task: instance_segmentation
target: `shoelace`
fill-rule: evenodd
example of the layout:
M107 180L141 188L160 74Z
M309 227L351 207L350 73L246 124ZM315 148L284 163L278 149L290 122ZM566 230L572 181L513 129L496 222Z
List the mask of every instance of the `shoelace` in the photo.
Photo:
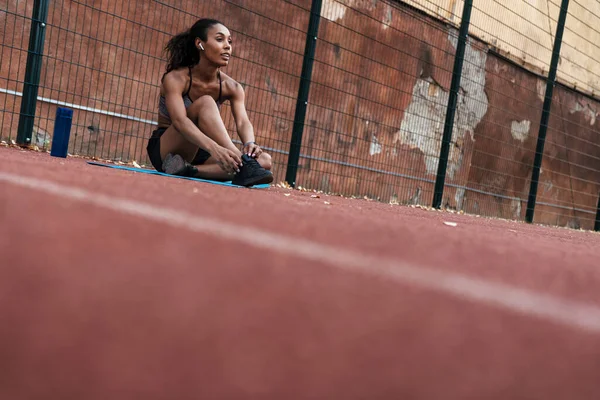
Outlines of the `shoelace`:
M249 170L249 172L254 172L259 170L262 168L256 159L252 158L251 158L244 160L245 164L244 164Z

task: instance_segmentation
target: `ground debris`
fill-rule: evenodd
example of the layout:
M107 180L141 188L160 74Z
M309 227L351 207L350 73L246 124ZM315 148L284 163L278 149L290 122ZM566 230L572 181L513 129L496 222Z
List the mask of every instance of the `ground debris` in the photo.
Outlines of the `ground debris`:
M290 189L294 189L285 181L282 181L276 184L276 186L280 188Z

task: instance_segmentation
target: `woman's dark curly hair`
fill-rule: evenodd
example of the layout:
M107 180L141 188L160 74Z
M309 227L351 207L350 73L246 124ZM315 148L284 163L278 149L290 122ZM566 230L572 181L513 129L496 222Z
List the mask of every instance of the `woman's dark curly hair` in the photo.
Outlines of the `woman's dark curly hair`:
M207 41L207 31L213 26L219 24L223 24L219 21L214 19L200 19L188 30L178 34L169 40L165 48L167 55L167 62L166 73L182 67L188 67L197 65L200 60L200 54L195 45L195 39L199 38L203 41Z

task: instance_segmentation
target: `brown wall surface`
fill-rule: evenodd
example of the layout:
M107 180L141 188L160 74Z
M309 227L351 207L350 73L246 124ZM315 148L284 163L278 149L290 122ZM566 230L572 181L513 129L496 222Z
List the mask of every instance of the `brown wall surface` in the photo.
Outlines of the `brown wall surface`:
M310 0L159 1L133 0L129 2L56 0L50 6L41 84L36 121L37 145L49 144L57 101L75 106L70 152L146 164L145 146L156 119L159 80L164 68L161 50L170 36L190 26L199 17L215 17L224 21L234 34L234 59L225 71L246 87L247 107L259 141L274 154L276 180L284 180L310 12ZM400 203L431 205L457 40L457 30L394 1L346 0L324 2L317 46L297 182L304 187ZM545 87L545 81L489 51L485 44L471 39L467 47L448 165L444 205L470 213L514 219L524 218ZM599 103L575 92L557 86L544 155L535 221L591 229L600 186ZM32 1L9 0L0 13L1 52L0 89L22 91ZM16 137L20 97L0 92L2 138ZM228 106L223 108L223 117L232 135L236 136Z

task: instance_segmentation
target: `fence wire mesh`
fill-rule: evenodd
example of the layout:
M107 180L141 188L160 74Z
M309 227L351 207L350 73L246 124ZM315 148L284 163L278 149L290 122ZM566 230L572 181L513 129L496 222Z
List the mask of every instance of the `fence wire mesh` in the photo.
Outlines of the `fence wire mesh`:
M468 213L523 220L527 203L546 82L543 77L523 68L510 57L518 52L520 58L536 65L548 73L552 51L552 42L548 36L548 23L544 26L542 22L547 16L546 10L534 7L529 2L520 0L509 3L500 1L474 2L470 31L473 35L466 55L462 89L464 101L458 104L464 114L470 115L463 124L458 124L454 131L453 142L458 148L461 138L463 143L459 168L453 182L457 189L447 191L446 203Z
M298 183L304 186L347 195L365 196L379 200L413 204L431 204L434 178L429 172L437 163L440 146L439 116L444 115L448 98L437 90L439 81L449 85L454 51L449 42L447 29L419 12L393 3L377 2L363 9L353 8L341 1L332 1L324 3L306 124Z
M50 1L32 144L43 150L50 147L57 106L74 109L69 153L149 165L145 147L156 122L160 79L165 69L164 47L171 36L188 28L201 16L222 20L234 34L234 59L225 72L244 85L248 112L260 144L273 155L275 179L281 182L291 166L297 175L295 184L307 188L401 204L431 205L438 168L464 1L448 0L367 1L357 0L133 0L129 2L58 0ZM521 220L525 218L543 106L561 5L561 0L527 1L474 0L448 157L442 206L474 214ZM568 10L541 167L534 222L589 229L594 226L600 188L600 132L598 92L600 88L600 1L571 0ZM0 139L11 142L17 136L34 0L11 0L0 3L1 58L0 63ZM322 2L316 41L305 120L298 122L296 112L301 76L312 4ZM301 126L301 145L298 165L290 165L290 144L294 124ZM225 103L221 113L231 136L239 144L229 106Z
M600 83L600 2L592 1L570 0L561 51L561 61L558 67L559 84L555 88L540 180L540 187L536 209L535 221L555 225L591 229L594 225L600 191L600 127L596 120L600 111L600 103L597 99ZM557 0L549 1L549 9L557 9L562 4ZM551 25L555 26L555 18L551 17Z
M34 4L34 0L5 2L0 11L1 56L0 61L0 107L2 115L0 117L0 139L9 142L16 140L16 135L19 118L19 114L27 59L27 53L32 13Z
M276 171L284 171L292 124L310 2L306 5L282 2L275 9L265 1L234 2L214 0L201 2L186 0L174 1L88 2L73 0L56 0L51 2L48 16L44 62L40 84L35 127L32 143L42 149L48 148L53 130L56 108L60 106L75 109L69 147L70 153L124 162L134 160L143 165L149 165L145 148L148 138L156 124L160 80L166 66L163 49L170 37L188 28L200 17L208 15L228 22L235 37L236 58L227 72L245 87L248 113L262 146L272 152ZM25 2L19 1L17 10L6 7L4 20L5 29L3 43L3 67L4 97L2 137L13 141L18 121L19 93L15 93L23 83L27 45L27 36L33 1ZM230 134L235 138L235 126L227 102L223 108L223 117Z

